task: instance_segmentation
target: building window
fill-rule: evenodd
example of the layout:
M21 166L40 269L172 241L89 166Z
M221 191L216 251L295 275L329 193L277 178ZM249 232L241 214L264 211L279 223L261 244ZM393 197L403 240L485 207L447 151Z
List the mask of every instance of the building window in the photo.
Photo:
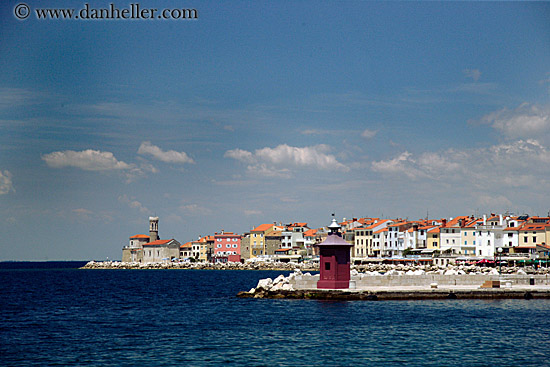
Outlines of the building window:
M227 249L228 248L231 248L231 244L226 244Z
M233 244L233 248L238 248L238 245L237 244Z

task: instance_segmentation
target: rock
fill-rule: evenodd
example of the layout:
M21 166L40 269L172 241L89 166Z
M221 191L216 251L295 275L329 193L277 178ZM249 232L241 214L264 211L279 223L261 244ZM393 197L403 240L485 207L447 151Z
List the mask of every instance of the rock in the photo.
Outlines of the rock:
M290 284L283 284L282 286L282 290L294 290L293 286Z
M259 288L267 290L273 285L273 280L270 278L266 278L268 279L261 279L259 280L256 288L259 289Z

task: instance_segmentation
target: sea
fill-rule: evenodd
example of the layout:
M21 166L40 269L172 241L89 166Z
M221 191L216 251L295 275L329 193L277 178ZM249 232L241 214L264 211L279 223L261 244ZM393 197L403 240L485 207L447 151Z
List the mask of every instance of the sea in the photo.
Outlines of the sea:
M78 270L85 262L0 263L0 366L335 366L550 366L550 300L487 300L345 301L243 299L236 297L237 293L254 287L260 279L289 273L273 271L156 270Z

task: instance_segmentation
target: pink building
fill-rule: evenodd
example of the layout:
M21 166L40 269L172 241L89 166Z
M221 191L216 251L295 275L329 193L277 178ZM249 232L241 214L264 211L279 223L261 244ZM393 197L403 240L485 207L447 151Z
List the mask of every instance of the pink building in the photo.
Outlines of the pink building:
M223 230L219 233L215 233L214 238L214 262L240 262L241 258L241 236L232 232L224 232Z

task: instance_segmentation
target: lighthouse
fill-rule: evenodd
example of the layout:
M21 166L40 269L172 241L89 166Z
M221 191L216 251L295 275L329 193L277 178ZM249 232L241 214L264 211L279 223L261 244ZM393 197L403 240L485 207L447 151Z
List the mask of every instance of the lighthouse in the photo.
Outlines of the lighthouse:
M328 226L329 232L328 236L322 243L318 244L320 255L320 278L317 284L317 289L344 289L349 288L350 274L350 248L353 246L344 240L340 232L340 226L334 217L332 223Z

